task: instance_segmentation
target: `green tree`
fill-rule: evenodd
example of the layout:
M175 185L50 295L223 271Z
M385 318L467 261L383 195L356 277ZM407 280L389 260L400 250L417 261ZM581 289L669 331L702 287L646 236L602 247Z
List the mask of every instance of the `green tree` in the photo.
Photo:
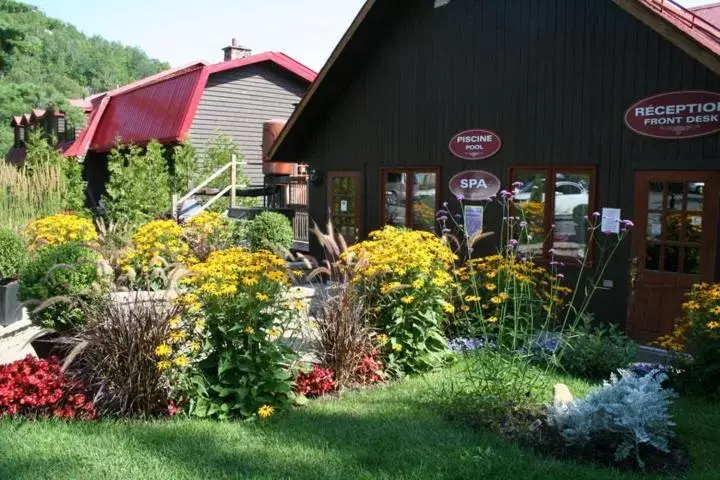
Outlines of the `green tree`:
M151 141L144 150L136 145L120 146L112 150L109 159L109 167L110 176L107 186L107 194L104 198L108 217L116 221L121 221L139 224L152 219L158 218L171 211L171 178L164 147L156 141Z
M12 0L0 0L0 157L12 146L13 136L9 126L11 116L28 112L33 108L46 108L50 102L66 110L66 99L108 90L148 76L167 68L167 64L151 59L139 49L108 41L98 36L88 37L69 24L48 17L35 7ZM82 128L82 112L76 112L70 117L76 128Z

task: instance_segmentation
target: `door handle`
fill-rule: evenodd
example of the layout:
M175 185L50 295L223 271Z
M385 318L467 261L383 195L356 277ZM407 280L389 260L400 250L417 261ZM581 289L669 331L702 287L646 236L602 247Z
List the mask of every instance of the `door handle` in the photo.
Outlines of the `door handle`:
M639 261L638 257L634 257L631 261L630 271L629 273L631 290L635 290L636 285L639 274Z

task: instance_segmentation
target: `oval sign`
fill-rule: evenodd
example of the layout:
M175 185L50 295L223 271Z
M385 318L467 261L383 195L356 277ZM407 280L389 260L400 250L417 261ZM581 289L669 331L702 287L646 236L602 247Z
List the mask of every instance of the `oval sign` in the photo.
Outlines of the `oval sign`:
M478 201L488 200L497 195L501 188L501 180L490 172L473 170L461 172L453 177L449 183L449 190L460 200Z
M496 154L501 150L502 142L500 138L496 133L489 130L479 129L474 129L461 132L453 136L449 144L449 148L452 154L457 157L468 160L480 160L489 158Z
M699 137L712 134L720 131L720 94L706 91L681 91L661 94L641 100L628 109L625 115L625 122L628 128L641 135L661 139L686 139Z

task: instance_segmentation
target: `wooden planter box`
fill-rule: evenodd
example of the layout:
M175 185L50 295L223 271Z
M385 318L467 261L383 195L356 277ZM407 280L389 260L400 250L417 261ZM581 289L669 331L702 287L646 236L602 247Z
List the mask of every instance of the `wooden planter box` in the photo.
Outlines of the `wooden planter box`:
M0 326L9 326L22 318L22 311L21 304L18 298L19 288L19 283L15 281L4 285L0 285Z

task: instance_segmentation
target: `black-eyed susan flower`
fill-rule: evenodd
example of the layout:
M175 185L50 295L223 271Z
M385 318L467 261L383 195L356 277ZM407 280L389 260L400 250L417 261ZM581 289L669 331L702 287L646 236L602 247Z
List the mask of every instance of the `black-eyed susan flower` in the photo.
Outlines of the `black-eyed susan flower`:
M274 409L272 406L268 405L262 405L258 410L258 416L262 419L267 419L271 417L274 413Z

